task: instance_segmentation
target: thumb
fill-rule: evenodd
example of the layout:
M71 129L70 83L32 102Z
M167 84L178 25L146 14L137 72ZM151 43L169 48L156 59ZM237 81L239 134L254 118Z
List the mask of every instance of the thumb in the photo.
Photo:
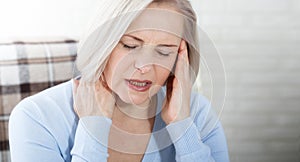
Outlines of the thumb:
M74 96L77 92L77 91L80 81L79 79L73 79L73 94Z

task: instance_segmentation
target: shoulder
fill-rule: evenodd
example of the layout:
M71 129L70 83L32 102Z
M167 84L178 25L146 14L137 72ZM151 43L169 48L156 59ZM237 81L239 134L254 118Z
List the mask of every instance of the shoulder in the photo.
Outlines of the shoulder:
M194 90L191 94L190 105L191 105L191 109L194 110L194 109L198 111L200 110L198 109L204 109L209 106L210 106L210 101L203 95L198 92L194 92Z
M17 151L21 148L21 152L32 149L45 150L40 154L46 154L50 150L53 155L57 153L61 155L66 159L70 159L70 155L69 153L72 147L78 121L77 117L73 111L72 103L72 82L69 81L43 91L35 95L26 98L19 103L13 110L10 116L9 123L9 134L11 150L14 154L20 155L21 153Z
M15 123L13 122L21 123L21 119L31 120L37 123L45 128L49 129L49 131L55 131L59 125L59 127L65 127L67 130L72 125L76 117L75 112L74 114L72 103L73 103L72 94L72 81L66 82L45 90L32 96L26 98L21 101L13 110L10 118L10 122Z
M206 114L210 111L214 111L211 108L211 101L208 100L205 96L200 93L196 92L192 92L191 95L190 102L191 112L191 116L194 117L196 116L194 115L198 115L202 114L202 115Z

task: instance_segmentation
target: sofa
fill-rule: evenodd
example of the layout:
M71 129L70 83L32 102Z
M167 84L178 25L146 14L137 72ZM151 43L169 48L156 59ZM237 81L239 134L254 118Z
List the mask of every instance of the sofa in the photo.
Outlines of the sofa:
M14 107L24 98L37 93L45 89L56 85L71 79L76 72L74 64L77 51L77 40L56 40L54 41L21 41L0 43L0 118L0 162L10 162L8 131L8 123L10 114Z

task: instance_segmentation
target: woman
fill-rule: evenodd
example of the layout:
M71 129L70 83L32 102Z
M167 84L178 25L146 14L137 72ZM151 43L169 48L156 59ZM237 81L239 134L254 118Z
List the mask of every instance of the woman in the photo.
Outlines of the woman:
M76 65L81 75L70 81L44 91L24 100L15 107L10 118L9 130L12 161L17 162L47 161L51 162L70 161L74 162L81 161L95 162L102 161L161 161L165 162L178 161L229 161L224 133L219 122L215 123L215 117L209 113L209 102L202 96L192 92L192 86L198 73L199 58L195 15L189 3L185 0L133 0L129 1L119 0L107 0L102 6L100 17L92 27L85 38L80 41Z

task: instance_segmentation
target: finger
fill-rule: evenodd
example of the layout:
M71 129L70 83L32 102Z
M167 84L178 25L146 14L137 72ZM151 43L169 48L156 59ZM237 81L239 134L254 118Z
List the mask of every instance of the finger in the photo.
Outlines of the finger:
M183 85L190 81L190 66L189 62L187 46L186 41L182 39L179 50L181 52L178 55L177 64L175 70L175 77L179 80L177 80L181 86L185 86Z
M105 88L105 90L106 90L111 93L112 93L112 91L108 85L104 74L102 74L100 78L98 80L101 84L102 85L98 85L102 88L102 87Z
M114 101L116 97L112 90L110 89L105 79L104 75L102 76L96 81L95 86L95 96L98 101L102 98L103 98L103 94L106 97L110 96L113 97Z
M179 55L183 55L184 60L187 62L189 62L188 55L187 45L186 41L182 39L180 45L179 51Z
M183 51L180 51L182 52L178 54L178 57L175 70L175 77L177 78L180 80L182 80L178 78L181 78L183 77L183 74L185 66L186 62L185 64L185 59L183 53Z
M74 85L73 89L73 93L75 93L76 94L78 86L79 86L79 83L80 81L76 79L73 79L73 85Z
M187 49L186 42L183 38L180 43L179 49L178 53L180 53L186 49Z

